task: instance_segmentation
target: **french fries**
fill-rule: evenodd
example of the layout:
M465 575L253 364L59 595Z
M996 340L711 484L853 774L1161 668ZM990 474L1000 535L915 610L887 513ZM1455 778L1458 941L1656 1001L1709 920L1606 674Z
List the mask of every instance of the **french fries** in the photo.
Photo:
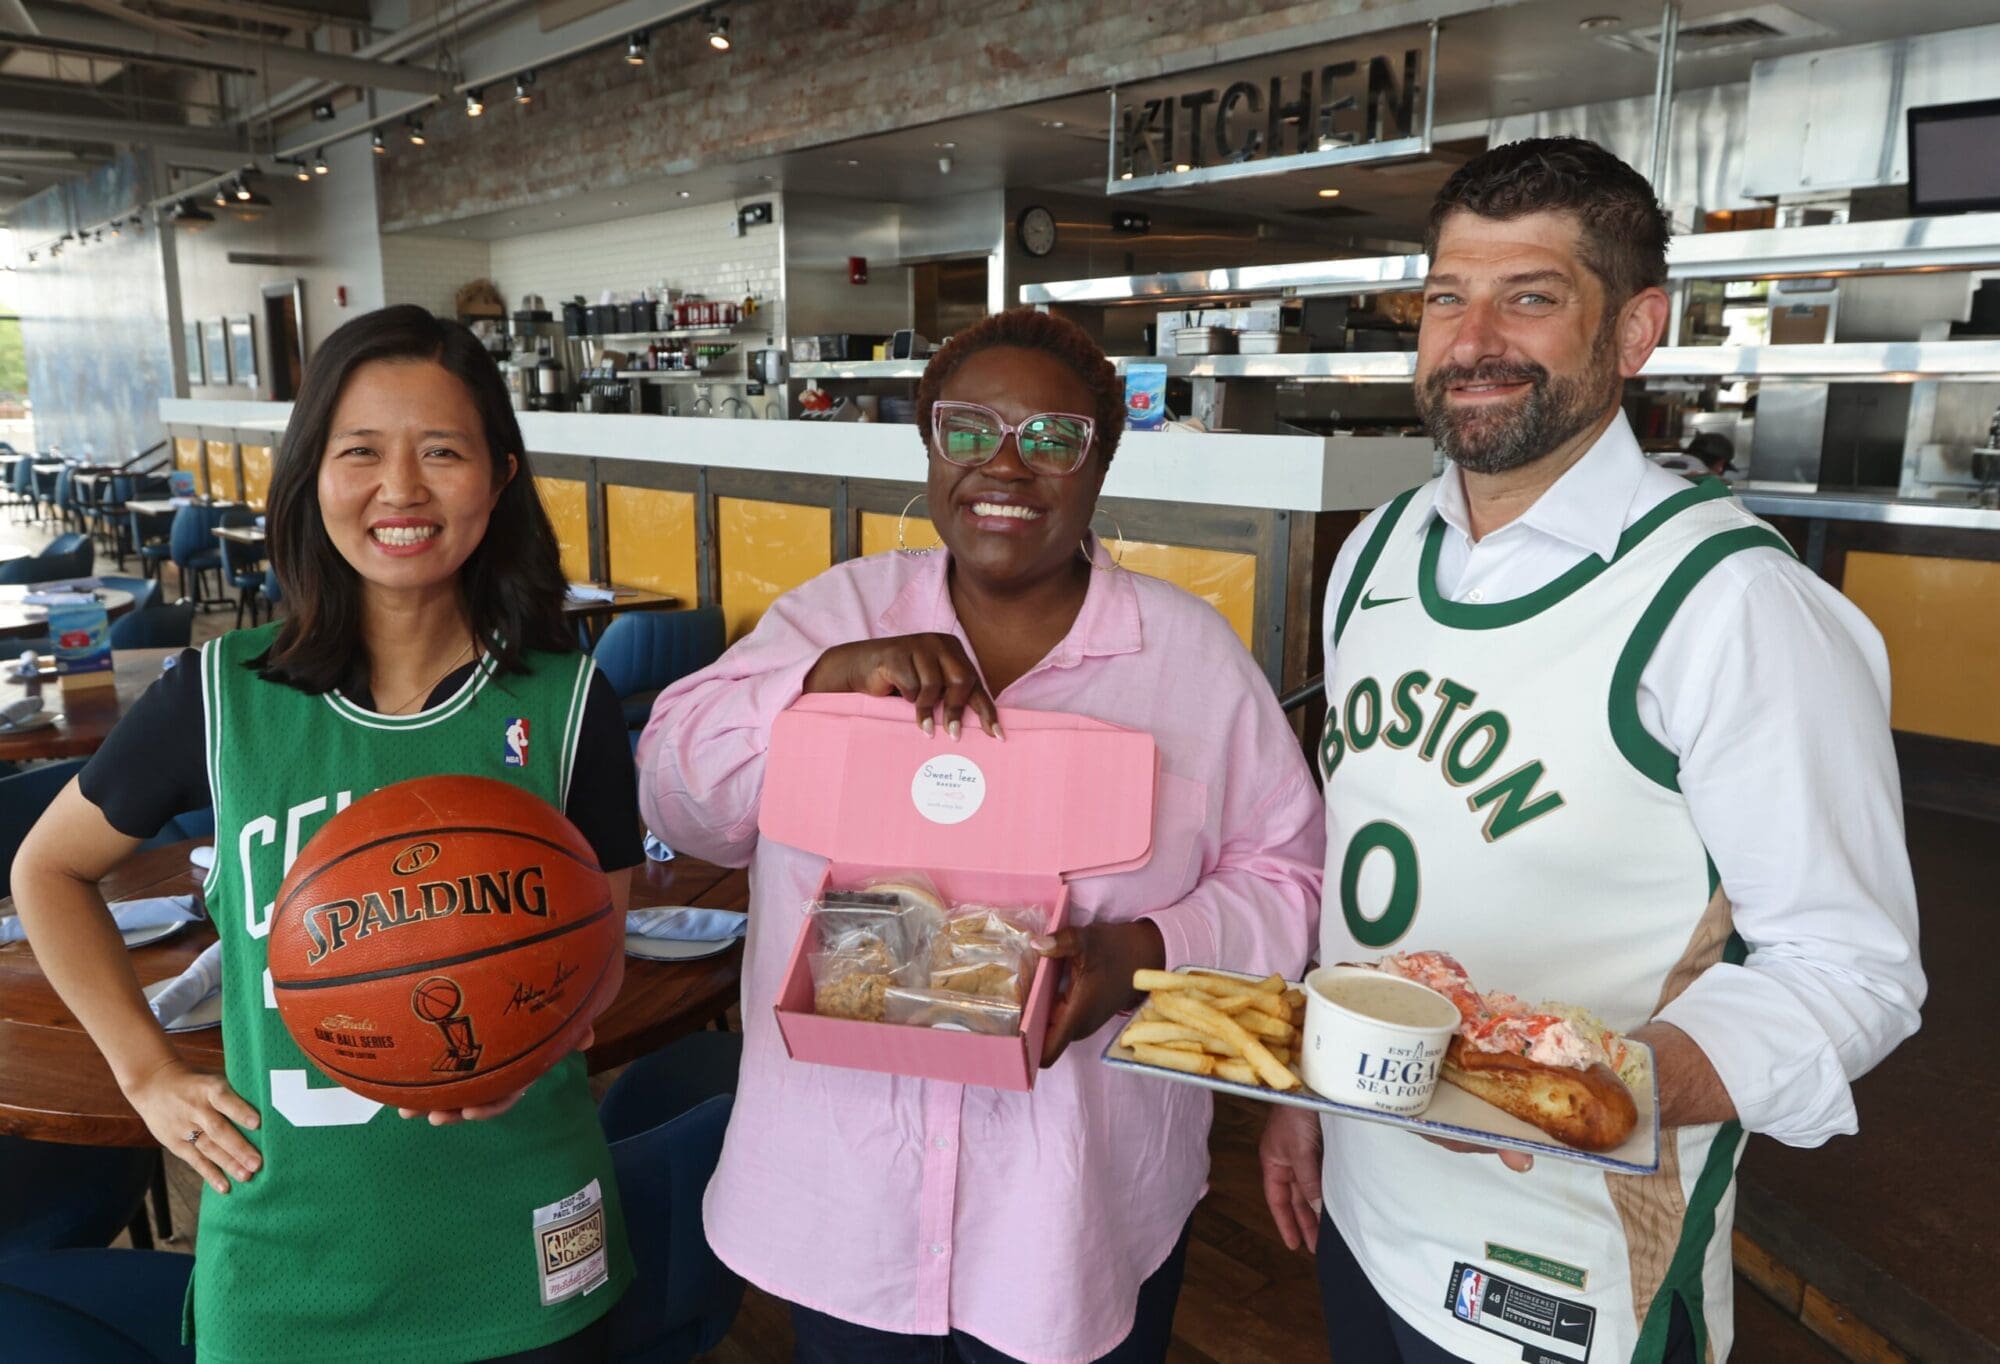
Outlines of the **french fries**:
M1288 1091L1303 1083L1291 1066L1304 1004L1303 995L1276 975L1257 982L1212 973L1141 970L1134 974L1134 988L1148 992L1149 999L1119 1036L1119 1043L1130 1048L1138 1061L1188 1073Z

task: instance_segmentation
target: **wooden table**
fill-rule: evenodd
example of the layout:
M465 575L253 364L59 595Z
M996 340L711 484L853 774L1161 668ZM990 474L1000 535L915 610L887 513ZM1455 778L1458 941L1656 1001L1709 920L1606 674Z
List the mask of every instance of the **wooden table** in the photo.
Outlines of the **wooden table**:
M38 637L46 633L48 607L27 604L24 599L31 592L43 585L30 585L0 586L0 640ZM113 620L130 611L134 605L134 594L121 589L97 588L95 594Z
M129 500L124 504L128 512L137 512L143 515L155 516L171 516L183 506L200 506L222 508L245 505L232 500L193 499L189 501L178 501L171 498Z
M161 672L164 659L180 652L170 648L119 650L113 652L114 687L93 689L65 696L55 678L27 683L7 672L0 680L0 703L13 701L24 695L40 693L45 708L61 715L54 725L17 733L0 733L0 762L85 757L97 751L114 725Z
M91 1145L145 1147L156 1144L142 1122L125 1101L98 1050L43 976L27 942L0 945L0 1133ZM627 959L621 995L595 1023L596 1043L586 1055L591 1072L623 1065L711 1022L738 998L742 953L741 945L699 961L663 962ZM633 907L682 904L741 909L747 905L747 875L683 856L666 864L647 863L633 872ZM201 879L187 858L194 841L142 852L113 871L102 884L108 900L189 893ZM128 954L139 980L146 985L179 974L216 938L212 926L202 921L170 939ZM193 1065L220 1069L224 1060L220 1028L173 1035L174 1045ZM12 900L0 900L0 912L12 912Z
M218 539L232 542L243 546L261 551L266 546L267 536L265 528L253 526L219 526L213 528L213 533Z

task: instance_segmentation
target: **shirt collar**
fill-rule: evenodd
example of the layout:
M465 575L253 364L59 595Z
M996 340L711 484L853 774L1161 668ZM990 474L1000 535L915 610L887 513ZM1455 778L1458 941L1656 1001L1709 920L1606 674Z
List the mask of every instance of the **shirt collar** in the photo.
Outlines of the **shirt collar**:
M1557 480L1519 519L1495 534L1505 533L1523 525L1565 542L1607 561L1614 556L1645 471L1645 459L1622 410L1588 451ZM1434 488L1432 513L1470 540L1471 530L1462 473L1455 464L1449 466ZM1419 530L1427 530L1431 517L1422 518Z
M1085 601L1069 632L1039 666L1070 667L1085 658L1133 653L1141 649L1143 641L1137 588L1131 571L1120 569L1094 532L1089 541L1094 568ZM963 634L948 589L949 552L940 547L920 557L923 561L876 623L878 637L931 631Z

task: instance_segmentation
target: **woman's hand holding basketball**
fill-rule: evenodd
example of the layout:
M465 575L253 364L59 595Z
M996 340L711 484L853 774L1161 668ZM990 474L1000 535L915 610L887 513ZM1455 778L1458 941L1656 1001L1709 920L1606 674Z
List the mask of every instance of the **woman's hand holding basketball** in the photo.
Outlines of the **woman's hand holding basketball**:
M260 1126L259 1112L235 1092L222 1075L193 1068L176 1056L133 1082L124 1095L145 1122L150 1133L166 1152L185 1161L219 1194L230 1193L231 1181L248 1181L261 1166L261 1156L238 1128L255 1129Z
M450 1125L461 1122L491 1119L505 1113L519 1101L527 1091L525 1087L491 1103L452 1110L424 1110L399 1107L399 1115L406 1120L424 1115L432 1126ZM571 1050L585 1052L596 1043L590 1020L582 1020L580 1034Z

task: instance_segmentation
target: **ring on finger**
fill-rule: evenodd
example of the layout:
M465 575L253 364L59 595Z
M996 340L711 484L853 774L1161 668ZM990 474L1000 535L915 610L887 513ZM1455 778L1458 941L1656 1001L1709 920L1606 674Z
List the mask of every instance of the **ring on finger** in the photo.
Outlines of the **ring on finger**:
M190 1144L198 1142L204 1134L203 1129L195 1127L189 1130L185 1135L183 1139Z

